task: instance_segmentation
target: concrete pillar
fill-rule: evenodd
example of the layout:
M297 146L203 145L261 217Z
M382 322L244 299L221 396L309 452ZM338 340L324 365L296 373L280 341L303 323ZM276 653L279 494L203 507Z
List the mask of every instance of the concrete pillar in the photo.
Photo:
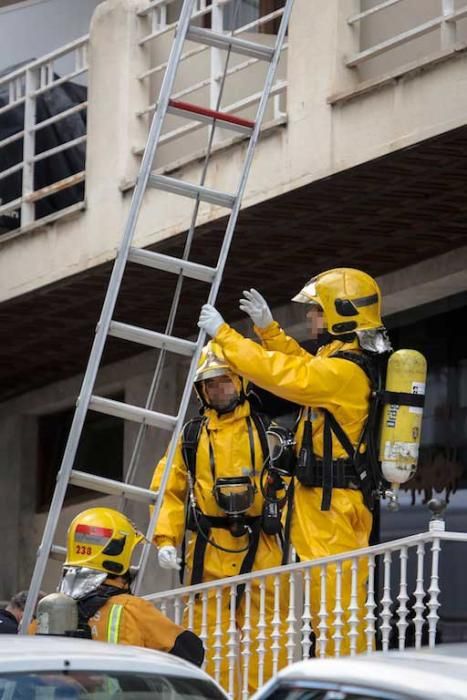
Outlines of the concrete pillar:
M137 117L137 112L147 107L149 101L147 81L137 80L148 66L148 51L137 43L147 31L147 19L138 17L137 11L141 4L138 0L107 0L96 8L91 24L90 35L90 56L86 195L87 209L86 244L82 249L90 254L99 240L101 250L106 247L103 242L114 248L118 244L125 219L125 210L121 186L125 182L136 179L140 161L131 151L137 146L145 143L147 128L145 120Z
M297 170L298 162L308 182L315 176L327 175L334 158L332 106L327 101L334 92L350 89L357 84L357 73L345 66L345 57L356 52L359 44L358 28L350 27L347 23L347 18L359 10L359 3L355 0L296 0L289 29L288 70L289 81L288 96L289 131L290 145L289 152L294 154L293 170Z

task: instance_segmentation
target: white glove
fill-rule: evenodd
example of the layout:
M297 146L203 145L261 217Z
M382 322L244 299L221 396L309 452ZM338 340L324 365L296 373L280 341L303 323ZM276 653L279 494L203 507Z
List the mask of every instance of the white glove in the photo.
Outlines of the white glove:
M261 329L270 325L274 319L267 303L263 296L256 290L252 288L249 291L245 290L239 304L241 310L248 314L256 326Z
M170 545L166 545L159 548L158 553L158 561L161 568L166 569L171 569L180 570L180 565L181 559L177 555L177 551L175 547Z
M198 323L198 327L204 330L209 335L214 338L219 328L224 322L224 320L220 313L215 308L215 307L209 304L204 304L201 311Z

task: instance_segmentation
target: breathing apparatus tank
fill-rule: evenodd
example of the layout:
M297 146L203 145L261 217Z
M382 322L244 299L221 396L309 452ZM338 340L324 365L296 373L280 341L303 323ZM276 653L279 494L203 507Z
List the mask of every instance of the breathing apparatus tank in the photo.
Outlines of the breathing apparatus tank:
M383 395L384 409L382 414L379 453L382 475L390 484L390 490L385 493L390 499L388 508L397 511L399 486L408 481L416 472L419 450L427 369L427 364L423 355L416 350L402 349L392 353L387 366L386 389Z
M46 596L39 601L37 608L38 630L38 634L49 635L74 636L78 629L78 608L77 603L71 596L58 592Z

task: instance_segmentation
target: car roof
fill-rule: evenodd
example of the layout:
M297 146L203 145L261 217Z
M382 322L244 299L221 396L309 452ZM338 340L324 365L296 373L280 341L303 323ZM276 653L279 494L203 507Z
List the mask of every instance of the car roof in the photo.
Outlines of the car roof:
M0 673L10 672L49 670L76 670L149 672L203 679L211 679L206 673L190 663L170 654L134 646L109 644L92 640L57 636L40 635L28 636L0 635Z
M278 674L278 678L289 681L302 680L333 683L337 685L355 685L360 687L377 689L427 698L467 698L467 643L454 645L442 645L434 649L377 652L350 657L319 659L312 659L296 663L284 669Z

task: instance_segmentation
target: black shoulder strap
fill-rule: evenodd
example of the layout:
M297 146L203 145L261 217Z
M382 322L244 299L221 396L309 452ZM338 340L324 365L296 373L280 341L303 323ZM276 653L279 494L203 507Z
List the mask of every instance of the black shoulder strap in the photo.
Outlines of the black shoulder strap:
M262 458L263 465L267 459L269 461L269 449L266 432L270 422L267 417L262 414L257 413L252 411L250 415L253 422L257 431L261 447L263 460Z
M343 359L353 362L363 370L370 380L372 392L370 399L369 414L355 449L347 434L331 412L324 410L325 416L323 443L323 460L325 468L325 472L332 468L332 441L331 432L333 433L352 461L367 505L370 505L373 491L379 478L379 471L377 463L377 455L374 443L375 437L374 432L377 426L377 417L380 399L382 378L380 367L378 360L367 353L350 351L339 351L330 357ZM327 488L324 488L322 510L329 509L331 501L331 489L327 483ZM363 464L360 458L359 447L365 439L367 443L367 456L369 463ZM327 453L330 448L330 454Z
M344 359L352 362L361 368L369 378L373 387L377 386L377 376L378 370L377 363L373 357L364 352L347 350L349 351L338 351L329 357L332 358Z
M194 482L195 481L196 475L196 460L198 444L203 424L205 423L205 416L199 416L189 421L184 425L182 433L182 453L185 464Z

